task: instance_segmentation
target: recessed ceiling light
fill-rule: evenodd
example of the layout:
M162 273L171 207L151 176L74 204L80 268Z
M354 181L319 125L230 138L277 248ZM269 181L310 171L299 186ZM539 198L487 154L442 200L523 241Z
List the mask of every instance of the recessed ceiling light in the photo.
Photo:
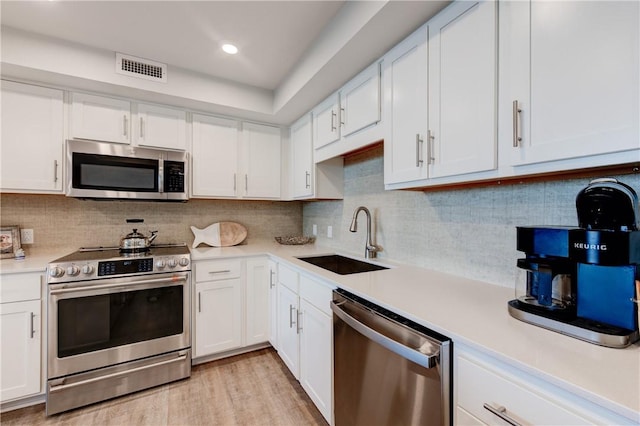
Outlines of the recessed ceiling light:
M231 44L223 44L222 46L222 50L227 53L232 55L237 53L238 52L238 48L235 45Z

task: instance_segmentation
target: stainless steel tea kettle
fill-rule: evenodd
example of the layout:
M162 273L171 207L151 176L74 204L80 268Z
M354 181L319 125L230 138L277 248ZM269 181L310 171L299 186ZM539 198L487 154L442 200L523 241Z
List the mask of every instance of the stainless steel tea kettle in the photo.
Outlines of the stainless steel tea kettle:
M148 249L157 236L157 231L151 231L151 236L146 236L138 231L135 227L133 231L120 239L120 250L125 251L139 251ZM142 223L145 221L142 219L127 219L126 222L129 223Z

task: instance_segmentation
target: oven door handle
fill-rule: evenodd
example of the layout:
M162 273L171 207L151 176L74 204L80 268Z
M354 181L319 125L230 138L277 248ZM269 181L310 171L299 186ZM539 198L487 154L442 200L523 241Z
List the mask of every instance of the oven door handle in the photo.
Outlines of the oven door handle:
M397 354L402 357L419 365L427 369L435 367L438 363L439 357L439 352L430 354L426 354L407 346L380 333L364 324L353 317L340 307L349 302L338 302L332 301L330 307L334 314L352 328L364 336Z
M118 283L98 285L93 285L78 287L69 287L49 290L51 295L63 294L67 293L83 291L90 291L104 289L116 288L131 289L142 285L159 284L174 284L178 282L187 282L187 276L172 276L171 278L153 279L138 281L131 283Z
M68 384L52 385L49 390L49 392L57 392L72 388L89 384L107 379L111 379L152 368L173 363L185 361L187 358L187 354L181 354L179 357L155 363L121 371L120 372L94 377L90 379Z

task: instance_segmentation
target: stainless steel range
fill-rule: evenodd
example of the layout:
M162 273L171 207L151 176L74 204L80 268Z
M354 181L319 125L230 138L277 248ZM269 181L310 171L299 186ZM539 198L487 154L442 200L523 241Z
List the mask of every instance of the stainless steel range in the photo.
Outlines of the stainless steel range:
M159 245L136 251L123 251L118 248L97 248L83 249L56 260L48 265L48 352L47 415L53 414L187 377L191 375L190 292L190 254L186 245Z

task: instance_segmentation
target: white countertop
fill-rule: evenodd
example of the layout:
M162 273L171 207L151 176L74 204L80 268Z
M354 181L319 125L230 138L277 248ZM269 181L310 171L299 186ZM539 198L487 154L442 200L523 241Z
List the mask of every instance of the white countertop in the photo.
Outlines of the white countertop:
M226 248L192 248L192 260L269 254L298 268L311 272L324 280L409 318L449 337L455 342L463 343L570 392L636 421L640 420L640 342L623 349L605 348L516 320L508 314L507 302L514 298L514 290L418 267L397 264L383 260L377 262L392 267L386 270L348 275L338 275L300 260L295 257L332 253L336 251L314 245L296 246L283 246L276 243L264 242Z
M640 342L623 349L605 348L518 321L508 314L506 303L514 297L514 290L418 267L398 264L384 260L377 262L392 268L386 270L348 275L338 275L297 259L298 256L328 254L336 251L314 245L286 246L268 241L223 248L200 247L191 250L192 261L229 257L242 257L268 254L300 269L305 270L328 282L405 316L453 339L454 343L463 343L570 392L636 421L640 420ZM5 259L0 262L0 272L5 273L19 273L44 271L48 262L68 253L42 253L20 261ZM341 253L354 257L352 253Z

